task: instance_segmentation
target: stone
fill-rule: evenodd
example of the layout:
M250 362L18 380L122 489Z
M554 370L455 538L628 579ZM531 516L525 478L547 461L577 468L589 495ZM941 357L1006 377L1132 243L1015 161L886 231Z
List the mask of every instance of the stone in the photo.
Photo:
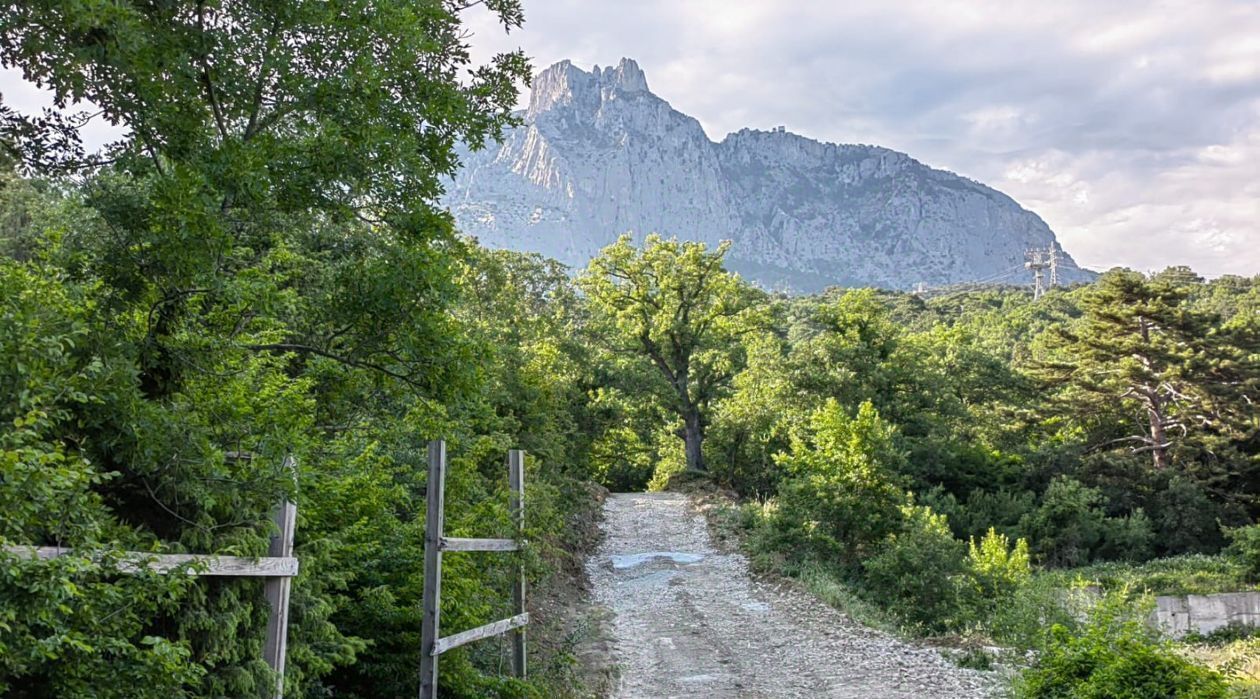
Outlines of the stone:
M476 152L461 151L463 167L443 196L460 229L491 247L537 252L578 268L624 232L640 239L649 232L712 244L733 240L727 266L764 287L807 292L834 285L906 289L980 281L1028 284L1032 277L1022 268L1027 248L1059 248L1063 282L1087 281L1095 275L1078 267L1043 220L1000 192L958 175L926 166L908 155L877 146L824 143L777 128L772 131L742 129L714 143L696 120L649 91L646 77L635 61L623 58L617 65L583 71L566 59L537 74L522 125L506 133L504 142Z

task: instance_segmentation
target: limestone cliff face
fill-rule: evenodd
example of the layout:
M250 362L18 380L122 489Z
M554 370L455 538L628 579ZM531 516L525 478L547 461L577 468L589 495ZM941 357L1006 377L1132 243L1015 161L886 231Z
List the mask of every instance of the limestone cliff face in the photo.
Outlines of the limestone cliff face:
M524 125L509 133L503 144L463 155L465 165L444 197L461 229L490 246L537 252L578 267L626 231L640 237L650 232L711 243L731 238L730 266L763 286L808 291L834 284L905 288L993 279L1022 282L1026 275L1016 273L1028 248L1058 246L1053 233L1041 219L996 190L947 172L932 169L903 154L878 147L826 144L787 132L742 130L714 144L698 123L649 91L645 75L633 61L624 58L617 66L583 71L565 60L536 75ZM1060 276L1067 282L1090 277L1063 253Z

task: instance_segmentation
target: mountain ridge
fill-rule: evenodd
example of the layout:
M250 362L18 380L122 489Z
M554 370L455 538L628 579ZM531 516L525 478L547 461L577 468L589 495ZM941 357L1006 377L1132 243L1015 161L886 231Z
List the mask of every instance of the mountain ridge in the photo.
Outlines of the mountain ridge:
M462 154L464 165L443 198L460 228L489 246L539 252L576 268L626 231L639 238L650 232L713 244L731 238L730 267L764 286L809 292L832 285L908 288L970 282L1002 275L1011 282L1027 281L1022 269L1026 249L1054 247L1060 255L1060 278L1065 282L1089 280L1093 273L1080 269L1062 248L1045 222L1007 195L977 181L923 164L909 155L880 146L827 143L778 128L768 131L744 128L713 142L696 118L683 114L650 90L645 74L633 60L624 58L616 65L584 71L569 61L560 61L536 75L522 125L508 132L500 145Z

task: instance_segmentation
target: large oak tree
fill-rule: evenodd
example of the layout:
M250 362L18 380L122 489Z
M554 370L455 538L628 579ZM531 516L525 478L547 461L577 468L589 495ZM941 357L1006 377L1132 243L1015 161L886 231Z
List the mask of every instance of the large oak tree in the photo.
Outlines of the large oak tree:
M678 432L684 443L687 469L705 472L703 442L713 402L725 392L743 360L742 336L760 325L764 297L722 266L728 242L711 251L704 244L648 235L641 249L634 246L629 236L624 236L593 259L580 280L615 355L650 364L663 382L657 384L660 394L682 422Z

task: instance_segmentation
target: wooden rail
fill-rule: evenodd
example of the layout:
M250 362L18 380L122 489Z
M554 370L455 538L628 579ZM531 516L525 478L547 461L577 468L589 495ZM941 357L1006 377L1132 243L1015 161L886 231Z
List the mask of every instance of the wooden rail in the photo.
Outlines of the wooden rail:
M445 443L439 440L428 443L427 506L425 536L423 609L421 623L421 699L435 699L438 695L438 660L442 653L476 640L511 632L513 641L512 668L514 676L526 677L526 639L524 627L529 623L529 615L525 610L525 580L523 562L518 568L518 575L513 587L514 616L445 637L440 637L441 585L442 554L446 552L521 552L524 523L524 452L512 449L508 454L509 488L511 493L510 508L514 525L517 531L517 539L444 538L444 487L447 463Z
M439 639L434 644L433 653L437 655L470 642L492 636L500 635L512 630L525 626L529 620L529 614L525 613L468 630Z
M211 556L196 554L154 554L126 551L118 567L123 572L131 573L149 570L161 573L180 572L196 576L239 577L277 577L290 578L297 575L299 566L298 559L289 556L277 557L250 558L233 556ZM59 547L6 546L4 550L8 553L31 559L49 560L75 553L75 549Z
M163 573L180 573L197 576L232 577L261 577L265 579L264 594L270 608L264 644L264 659L276 673L276 683L271 696L275 699L282 699L287 641L287 625L291 581L299 572L299 561L292 556L297 510L296 505L286 500L278 505L272 516L279 532L271 538L267 557L254 558L200 554L162 554L134 551L124 551L118 567L123 573L134 573L147 570ZM75 553L75 549L62 547L3 546L4 552L31 559L48 560ZM286 457L283 466L290 474L296 474L296 463L292 457ZM254 458L247 454L229 454L229 458Z
M521 546L513 539L483 539L461 538L450 538L442 537L440 547L443 552L453 551L474 552L509 552L521 550Z

